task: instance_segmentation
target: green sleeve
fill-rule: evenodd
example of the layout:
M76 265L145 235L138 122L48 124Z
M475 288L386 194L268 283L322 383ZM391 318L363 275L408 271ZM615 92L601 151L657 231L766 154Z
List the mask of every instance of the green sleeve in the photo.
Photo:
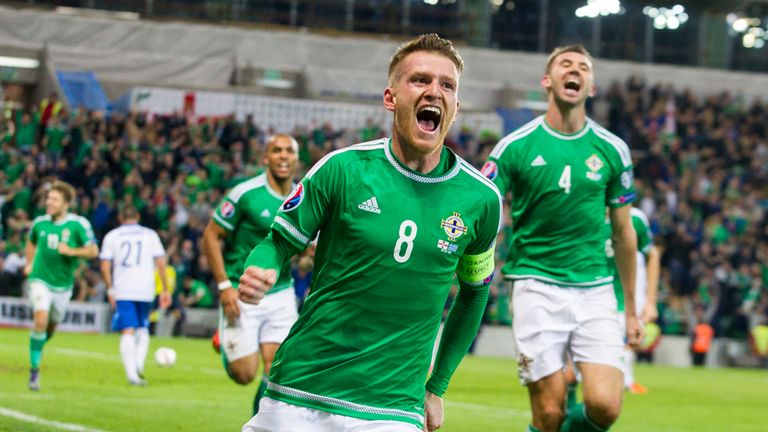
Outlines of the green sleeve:
M33 222L33 224L30 230L28 236L29 240L33 245L37 246L37 243L39 234L38 229L39 225L38 224Z
M438 396L442 397L446 390L451 377L467 352L478 331L488 300L490 282L480 286L473 286L460 281L460 288L445 322L441 339L432 375L426 384L426 390Z
M649 253L653 244L652 234L650 228L646 222L640 217L633 215L632 217L632 221L637 237L637 245L638 250L645 255Z
M273 224L273 228L270 234L252 250L245 262L243 271L250 266L255 266L266 269L274 269L277 273L276 281L279 279L281 269L285 263L289 261L293 255L299 253L302 249L296 246L285 238L281 233L275 230Z
M234 231L236 226L240 223L241 215L242 211L238 207L236 203L228 195L214 211L212 218L215 223L223 228L227 231L230 232Z

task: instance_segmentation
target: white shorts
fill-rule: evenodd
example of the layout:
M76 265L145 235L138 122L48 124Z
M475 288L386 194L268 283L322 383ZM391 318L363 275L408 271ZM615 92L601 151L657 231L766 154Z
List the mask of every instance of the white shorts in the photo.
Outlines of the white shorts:
M44 283L37 281L29 281L29 295L34 311L46 311L49 315L49 321L58 323L64 318L66 309L73 294L72 290L57 292L51 291Z
M258 414L251 418L242 428L242 432L423 432L416 426L405 422L381 420L365 420L289 404L264 397L260 401Z
M298 317L296 301L293 289L285 289L276 293L265 296L259 304L255 305L239 301L240 314L238 319L231 325L220 310L220 342L228 361L232 361L255 353L259 351L259 345L263 343L282 343Z
M518 373L522 386L537 381L565 368L568 353L574 362L605 364L621 369L624 343L617 312L617 303L612 284L591 288L571 288L558 286L531 279L515 281L513 291L513 330L518 352Z

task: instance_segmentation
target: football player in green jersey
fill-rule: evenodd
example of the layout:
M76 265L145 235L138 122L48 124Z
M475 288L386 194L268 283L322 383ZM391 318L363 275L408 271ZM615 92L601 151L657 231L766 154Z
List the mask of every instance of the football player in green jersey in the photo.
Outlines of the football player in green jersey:
M298 142L289 135L279 134L269 137L263 160L267 168L265 172L234 187L218 207L203 234L202 247L219 287L221 308L219 335L223 361L229 376L238 384L245 385L253 381L257 372L260 352L263 365L262 380L253 403L254 415L258 410L258 403L266 388L266 381L275 352L297 318L297 309L289 263L283 269L281 278L259 305L246 304L238 300L237 284L246 258L252 249L265 238L281 204L289 195L294 186L293 180L298 164Z
M24 271L29 281L29 293L34 313L33 329L30 335L30 356L31 370L29 384L30 389L36 391L40 389L40 368L43 346L52 336L58 323L63 319L66 308L72 296L74 281L74 273L82 259L91 259L98 256L98 250L90 223L84 218L67 212L75 197L75 190L70 184L60 181L55 181L47 192L46 201L46 214L35 219L30 230L26 248L26 265Z
M549 57L541 83L548 93L548 107L546 113L500 140L482 171L498 186L501 193L511 192L513 228L509 255L502 272L513 284L513 327L518 355L518 367L521 383L528 387L533 415L532 431L578 431L603 431L619 416L623 391L621 365L624 339L616 315L616 300L612 286L613 276L605 258L605 243L601 233L605 206L609 207L616 261L627 299L627 340L635 346L642 340L643 331L635 313L634 298L636 237L630 219L630 203L635 199L630 151L623 141L586 117L585 101L595 92L592 58L582 45L555 48ZM574 361L583 376L584 404L565 414L566 379L563 372L567 352Z
M244 427L243 431L359 431L401 432L434 431L444 422L442 397L455 370L475 337L486 305L494 263L494 243L501 220L501 196L491 182L442 144L458 110L459 76L464 64L450 42L432 33L408 41L399 48L391 60L383 101L385 108L395 114L391 137L356 145L328 154L309 171L290 198L284 203L267 238L250 253L240 283L240 299L257 304L281 274L283 265L318 235L312 288L295 325L277 352L260 410ZM428 378L434 344L454 274L461 285L445 324L432 375Z

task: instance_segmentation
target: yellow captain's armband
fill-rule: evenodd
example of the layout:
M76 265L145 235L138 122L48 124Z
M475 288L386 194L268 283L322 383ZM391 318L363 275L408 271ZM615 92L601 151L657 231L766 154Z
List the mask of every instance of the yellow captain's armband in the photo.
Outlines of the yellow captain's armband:
M456 273L460 280L471 285L482 285L488 283L493 275L494 269L494 249L492 246L489 250L477 255L465 255L460 258Z

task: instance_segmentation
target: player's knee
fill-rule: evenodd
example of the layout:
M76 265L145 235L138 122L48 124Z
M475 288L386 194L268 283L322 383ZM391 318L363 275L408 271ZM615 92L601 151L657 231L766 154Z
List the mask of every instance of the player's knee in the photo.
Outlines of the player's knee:
M256 372L252 371L234 368L230 368L230 375L233 380L237 383L241 385L246 385L252 382L255 378Z
M537 423L543 427L543 430L558 430L565 417L565 413L562 406L558 406L557 404L548 404L539 409L537 415Z
M613 424L618 419L621 408L621 403L620 399L612 399L604 398L600 400L585 400L586 412L591 421L601 426L607 427Z

